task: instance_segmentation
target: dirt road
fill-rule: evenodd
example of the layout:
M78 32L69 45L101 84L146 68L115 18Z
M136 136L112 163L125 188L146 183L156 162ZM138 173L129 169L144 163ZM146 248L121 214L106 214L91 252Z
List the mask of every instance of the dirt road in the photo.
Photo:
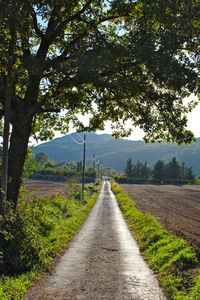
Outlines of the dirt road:
M25 300L35 300L39 299L44 300L58 299L73 300L79 299L96 300L108 299L119 300L153 300L166 299L159 286L157 280L140 255L138 247L136 242L130 233L119 209L114 196L110 190L110 183L104 182L101 193L96 204L82 228L71 243L65 253L60 259L55 268L55 272L45 275L27 294Z

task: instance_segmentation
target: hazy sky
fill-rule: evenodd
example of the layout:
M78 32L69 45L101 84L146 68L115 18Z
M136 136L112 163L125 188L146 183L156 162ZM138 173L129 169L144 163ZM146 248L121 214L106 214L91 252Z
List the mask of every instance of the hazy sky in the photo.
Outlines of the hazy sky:
M189 129L194 133L195 137L200 137L200 104L189 114L188 115L188 129ZM133 133L128 138L128 139L133 140L142 140L144 134L142 130L138 128L135 128ZM112 132L110 128L109 124L107 124L104 131L99 131L96 133L100 134L107 133L111 134ZM30 143L32 145L37 145L37 141L33 141L31 138ZM63 135L59 134L56 134L55 139L56 137L60 137ZM69 133L75 132L76 131L72 128ZM38 143L39 145L41 142Z
M188 114L188 129L189 129L194 133L195 137L200 137L200 103L192 112ZM142 139L144 135L143 131L139 128L135 128L134 131L128 139L135 140L140 140ZM97 133L108 133L110 134L112 132L110 128L109 124L108 124L105 129L105 131L98 131ZM70 132L74 132L73 128Z
M200 137L200 104L189 114L188 115L188 129L189 129L194 133L195 137ZM127 139L136 140L140 140L142 139L144 135L143 131L139 128L136 128L129 138ZM107 126L105 132L106 133L111 133L109 126ZM97 133L105 133L100 131Z

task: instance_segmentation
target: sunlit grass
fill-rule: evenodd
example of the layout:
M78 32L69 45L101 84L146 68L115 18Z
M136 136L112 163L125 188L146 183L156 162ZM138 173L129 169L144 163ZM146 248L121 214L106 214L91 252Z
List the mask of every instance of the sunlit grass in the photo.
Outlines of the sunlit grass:
M175 236L168 233L156 220L150 213L144 214L137 210L132 200L128 196L114 181L112 184L112 188L121 209L126 219L130 229L136 237L140 246L141 252L148 264L157 275L166 292L168 299L181 299L200 300L200 270L198 270L199 263L195 252L184 239Z
M64 250L67 244L80 228L86 219L97 199L100 188L89 186L86 188L84 202L81 199L81 192L77 193L77 188L75 195L69 198L64 198L58 195L54 198L34 199L28 202L23 202L19 205L17 214L20 216L23 215L21 227L14 220L12 224L13 232L17 235L18 245L19 248L17 253L20 258L16 261L20 264L18 267L19 271L11 275L8 274L0 275L0 299L8 300L15 299L13 300L23 299L23 296L26 291L31 285L32 280L38 278L44 270L48 269L49 265L58 253ZM6 222L0 224L6 228L3 233L4 234L5 242L10 239L11 243L15 237L10 238L11 234L7 231L10 225L10 220L6 220ZM5 253L7 249L3 249L4 244L0 244L0 265L3 265L3 250ZM31 240L25 235L31 232L32 233ZM7 255L7 260L12 259L6 253L4 256ZM20 231L21 229L23 233L23 236Z

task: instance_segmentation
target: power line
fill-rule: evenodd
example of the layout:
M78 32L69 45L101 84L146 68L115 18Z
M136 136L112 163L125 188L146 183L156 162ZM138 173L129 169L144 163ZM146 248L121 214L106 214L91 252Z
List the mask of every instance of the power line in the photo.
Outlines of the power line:
M84 142L84 140L77 131L77 134L82 141Z
M89 158L87 158L87 161L93 161L93 155L90 150L87 144L86 152L87 151ZM72 136L73 135L70 135L71 139L77 144L79 145L83 145L85 141L83 140L79 133L77 133L77 134L82 141L83 142L79 142L75 140Z
M76 141L72 136L70 133L71 140L72 139L76 144L83 145L84 143L84 141L80 143L81 142Z
M88 146L88 143L87 145L87 149L86 150L88 154L87 162L88 161L92 161L93 159L93 155L90 150Z

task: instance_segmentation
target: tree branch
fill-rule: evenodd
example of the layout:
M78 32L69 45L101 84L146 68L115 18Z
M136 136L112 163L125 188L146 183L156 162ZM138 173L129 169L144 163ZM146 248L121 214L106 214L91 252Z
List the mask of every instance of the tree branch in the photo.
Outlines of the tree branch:
M0 120L5 114L5 110L1 109L0 110Z
M61 109L56 109L52 108L42 109L44 108L40 109L40 111L38 111L38 114L41 114L46 112L51 113L60 113L61 111Z
M110 45L103 35L98 29L96 25L95 27L95 23L93 26L93 22L87 22L89 21L82 19L84 18L79 18L89 26L95 30L96 32L102 39L107 45L107 46L111 46Z
M64 24L62 23L70 22L78 18L85 12L92 2L94 0L89 0L81 10L72 16L62 22L60 25Z
M28 110L28 112L32 114L32 113L37 114L43 113L46 112L50 112L54 113L52 112L59 113L60 111L60 109L56 108L51 108L50 105L47 109L43 108L42 107L43 103L42 102L40 103L36 103L36 104L31 106Z
M57 25L57 21L55 21L56 13L56 9L58 9L58 7L53 10L52 14L47 26L46 33L44 34L40 31L38 26L36 16L34 11L33 15L33 18L36 32L38 32L38 34L41 38L42 40L39 48L37 54L38 57L45 57L49 46L57 36L58 32L68 23L80 17L87 9L92 2L94 0L89 0L81 10L73 15L67 18L58 24Z
M41 38L43 38L43 36L44 36L42 32L39 28L37 20L36 14L32 6L31 9L31 14L33 21L34 28L37 35Z
M99 23L102 23L113 19L117 19L123 17L128 17L131 15L127 14L123 14L121 15L114 15L106 17L103 18L99 20Z
M57 32L64 26L68 23L74 20L79 18L87 9L93 1L94 0L89 0L81 10L73 15L67 18L58 25L55 30L52 36L53 39L53 36L56 36Z
M88 34L87 32L80 34L76 37L70 42L62 53L62 54L57 57L56 60L66 59L65 58L68 53L69 53L69 49L71 48Z

